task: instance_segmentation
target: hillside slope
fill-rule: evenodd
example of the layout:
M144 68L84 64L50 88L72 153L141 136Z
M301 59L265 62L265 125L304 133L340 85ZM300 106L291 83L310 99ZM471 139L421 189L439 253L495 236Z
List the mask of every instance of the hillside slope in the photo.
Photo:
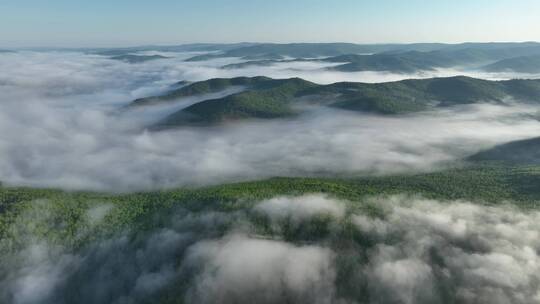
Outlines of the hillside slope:
M344 82L325 85L320 85L297 78L285 79L274 79L263 77L223 79L215 79L194 83L162 96L144 98L134 101L134 105L150 104L222 90L233 85L245 85L246 89L239 93L229 95L221 98L202 101L180 110L172 114L157 124L161 127L213 123L250 118L275 118L291 116L300 112L295 105L308 104L315 106L325 106L354 111L369 112L381 114L400 114L421 111L436 107L444 107L482 102L506 103L508 99L536 103L540 102L540 80L490 81L459 76L446 78L417 79L375 84Z
M515 141L497 146L493 148L480 152L470 157L469 160L476 161L490 161L505 162L515 164L536 165L540 164L540 137L537 138Z
M267 82L271 81L271 78L259 76L260 77L247 77L225 78L215 78L203 81L195 82L169 92L163 95L136 99L129 106L141 106L154 104L171 101L180 98L201 95L205 94L216 93L235 86L245 86L248 88L252 86L262 86Z
M490 72L500 72L509 71L521 73L540 73L540 55L533 56L522 56L505 59L496 62L482 67L482 71L483 70Z
M250 90L217 99L208 100L197 103L170 115L158 124L159 127L174 126L189 124L202 124L215 123L248 118L261 118L266 119L290 116L295 114L289 104L290 100L300 92L312 87L316 86L316 84L297 78L280 80L272 80L260 82L255 86L256 90Z

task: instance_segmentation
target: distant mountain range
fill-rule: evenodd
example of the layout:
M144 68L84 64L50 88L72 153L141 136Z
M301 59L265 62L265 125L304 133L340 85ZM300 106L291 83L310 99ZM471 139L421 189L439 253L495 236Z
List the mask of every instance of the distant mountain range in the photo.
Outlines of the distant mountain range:
M58 51L79 51L110 56L145 51L178 52L216 52L225 57L225 55L234 57L257 56L268 54L272 54L296 58L307 57L327 57L348 54L370 54L386 52L401 52L414 51L427 52L439 50L453 51L462 49L497 50L501 50L519 48L537 48L540 44L536 42L485 43L464 43L456 44L434 43L388 44L365 44L343 43L289 43L285 44L275 43L258 43L242 42L240 43L198 43L174 45L150 45L127 47L97 48L69 48L47 47L18 48L24 50L47 51L51 50Z
M139 63L154 60L161 59L165 59L169 58L169 57L158 55L132 55L128 54L126 55L120 55L111 57L110 59L124 61L124 62L133 63Z
M306 58L329 57L352 54L404 53L405 52L415 51L424 53L433 51L452 52L456 52L462 50L478 50L493 54L497 53L501 54L516 51L520 53L527 52L537 52L540 48L540 44L533 42L528 42L524 43L474 43L452 44L428 43L404 44L362 44L340 43L302 43L280 44L257 44L228 49L215 54L196 56L187 60L191 61L206 60L213 58L232 57L251 57L255 56L264 57L259 59L271 59L264 56L281 56L293 58Z
M385 71L399 73L412 73L422 71L430 71L442 68L454 68L478 70L492 72L511 71L521 73L540 73L540 45L532 45L526 44L497 48L474 47L461 49L454 47L425 52L416 50L406 51L397 50L373 54L347 54L327 57L320 59L309 59L313 61L336 63L342 63L328 69L346 72L373 71ZM223 69L242 68L252 66L268 66L274 64L310 60L305 58L287 59L270 59L266 58L258 60L249 60L245 62L225 65ZM193 57L187 60L206 60L220 57L225 55L212 54Z
M220 98L201 101L171 114L153 127L162 128L189 125L207 125L250 118L265 119L292 117L302 112L306 105L338 108L351 111L366 112L388 115L402 114L442 107L483 102L492 102L505 104L509 98L526 102L540 102L540 80L524 80L490 81L460 76L447 78L415 79L375 84L344 82L325 85L319 85L299 78L281 79L274 79L266 77L242 77L227 79L213 79L189 84L161 96L156 96L134 100L130 107L145 106L173 102L184 97L195 96L219 92L234 86L244 86L244 91Z
M233 49L255 45L252 43L244 43L222 44L197 43L195 44L173 45L161 46L149 45L151 46L144 46L121 48L91 48L75 49L80 51L107 56L112 56L130 54L138 52L152 51L165 52L224 52Z
M341 43L298 43L282 44L270 43L196 44L161 46L145 46L122 48L93 48L71 49L37 48L31 50L64 50L77 51L106 56L130 62L140 62L153 59L149 57L142 57L138 58L130 56L142 56L139 52L155 51L162 52L188 52L203 53L191 57L185 60L192 62L232 57L247 61L226 65L222 68L233 69L251 66L267 66L272 64L306 60L339 64L329 69L345 72L372 71L383 71L399 73L409 73L434 70L441 68L459 68L490 72L540 73L540 43L531 42L521 43L471 43L453 44L431 43L399 44L363 44Z
M486 71L493 72L506 72L504 71L523 73L540 73L540 54L536 55L528 56L520 56L501 60L491 64L484 66L482 69Z
M397 50L401 48L419 48L426 49L437 48L436 44L420 44L415 47L410 45L398 47L398 45L362 45L346 43L294 43L292 44L259 44L231 49L217 54L194 56L187 61L199 61L217 58L230 57L236 57L247 58L256 56L262 59L272 59L268 57L278 56L296 58L312 58L336 56L346 54L358 54L375 53L393 50Z

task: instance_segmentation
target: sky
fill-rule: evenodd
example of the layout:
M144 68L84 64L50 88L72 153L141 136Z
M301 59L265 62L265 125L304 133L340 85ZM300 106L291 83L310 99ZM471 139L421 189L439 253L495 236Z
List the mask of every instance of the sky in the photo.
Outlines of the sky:
M368 43L447 42L452 43L470 41L540 41L540 0L381 0L374 1L360 0L202 0L113 0L0 0L0 47L56 46L61 47L120 46L151 44L172 44L202 42L341 42Z

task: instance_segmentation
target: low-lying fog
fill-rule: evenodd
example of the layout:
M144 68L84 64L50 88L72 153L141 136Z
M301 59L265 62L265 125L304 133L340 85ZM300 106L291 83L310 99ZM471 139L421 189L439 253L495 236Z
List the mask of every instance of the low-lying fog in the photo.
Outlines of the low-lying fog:
M461 201L442 202L411 197L376 197L352 204L319 195L309 195L300 197L279 197L257 203L251 208L231 213L209 212L192 213L180 210L169 214L161 228L146 232L128 231L114 238L94 242L75 252L57 245L35 241L30 235L25 247L9 256L1 263L0 300L17 304L40 303L154 303L162 299L169 303L337 303L341 304L366 303L427 303L537 303L540 299L540 259L537 251L540 245L540 213L536 211L525 212L506 207L488 207ZM87 211L89 227L98 224L113 208L103 204ZM24 231L24 223L30 219L34 222L49 221L46 213L39 211L35 214L23 214L14 225ZM370 216L352 207L370 203L381 210L380 216ZM313 220L322 216L327 220L319 223L324 235L306 235ZM270 224L264 230L276 237L259 235L262 217ZM93 230L75 232L82 237ZM293 242L279 238L287 233Z
M20 52L0 54L0 181L6 184L117 191L137 190L184 185L200 185L282 175L339 174L405 172L412 170L431 170L495 144L512 140L538 136L540 124L535 117L538 108L524 105L502 106L488 104L460 107L432 113L393 117L351 113L334 110L317 110L294 120L247 122L215 128L184 128L159 132L144 131L145 127L172 112L202 99L221 96L225 93L180 100L170 105L126 111L121 108L133 99L162 93L179 80L197 81L215 77L249 76L260 75L275 77L300 77L321 83L344 81L375 82L417 77L447 76L467 73L448 71L418 75L402 75L382 73L345 73L322 70L323 63L301 62L234 70L219 69L224 64L238 62L237 59L221 59L204 62L184 62L191 54L162 54L173 58L133 64L112 60L102 56L70 52ZM471 76L493 79L507 78L520 75L475 75Z

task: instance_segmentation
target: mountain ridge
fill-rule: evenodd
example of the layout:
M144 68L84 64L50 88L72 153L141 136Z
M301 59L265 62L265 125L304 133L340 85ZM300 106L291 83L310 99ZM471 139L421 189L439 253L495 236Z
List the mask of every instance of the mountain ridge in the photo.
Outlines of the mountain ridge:
M251 118L266 119L292 116L301 112L296 109L296 105L313 104L346 110L391 115L411 113L435 108L483 102L492 102L505 105L509 99L536 103L540 102L540 80L521 80L491 81L462 76L442 78L414 79L374 84L350 82L341 82L325 85L316 84L299 78L276 79L260 77L216 78L190 84L164 95L143 98L133 101L131 106L138 106L172 102L181 98L222 91L236 85L244 85L246 90L219 98L201 101L173 113L156 125L160 127L173 126L210 124Z

